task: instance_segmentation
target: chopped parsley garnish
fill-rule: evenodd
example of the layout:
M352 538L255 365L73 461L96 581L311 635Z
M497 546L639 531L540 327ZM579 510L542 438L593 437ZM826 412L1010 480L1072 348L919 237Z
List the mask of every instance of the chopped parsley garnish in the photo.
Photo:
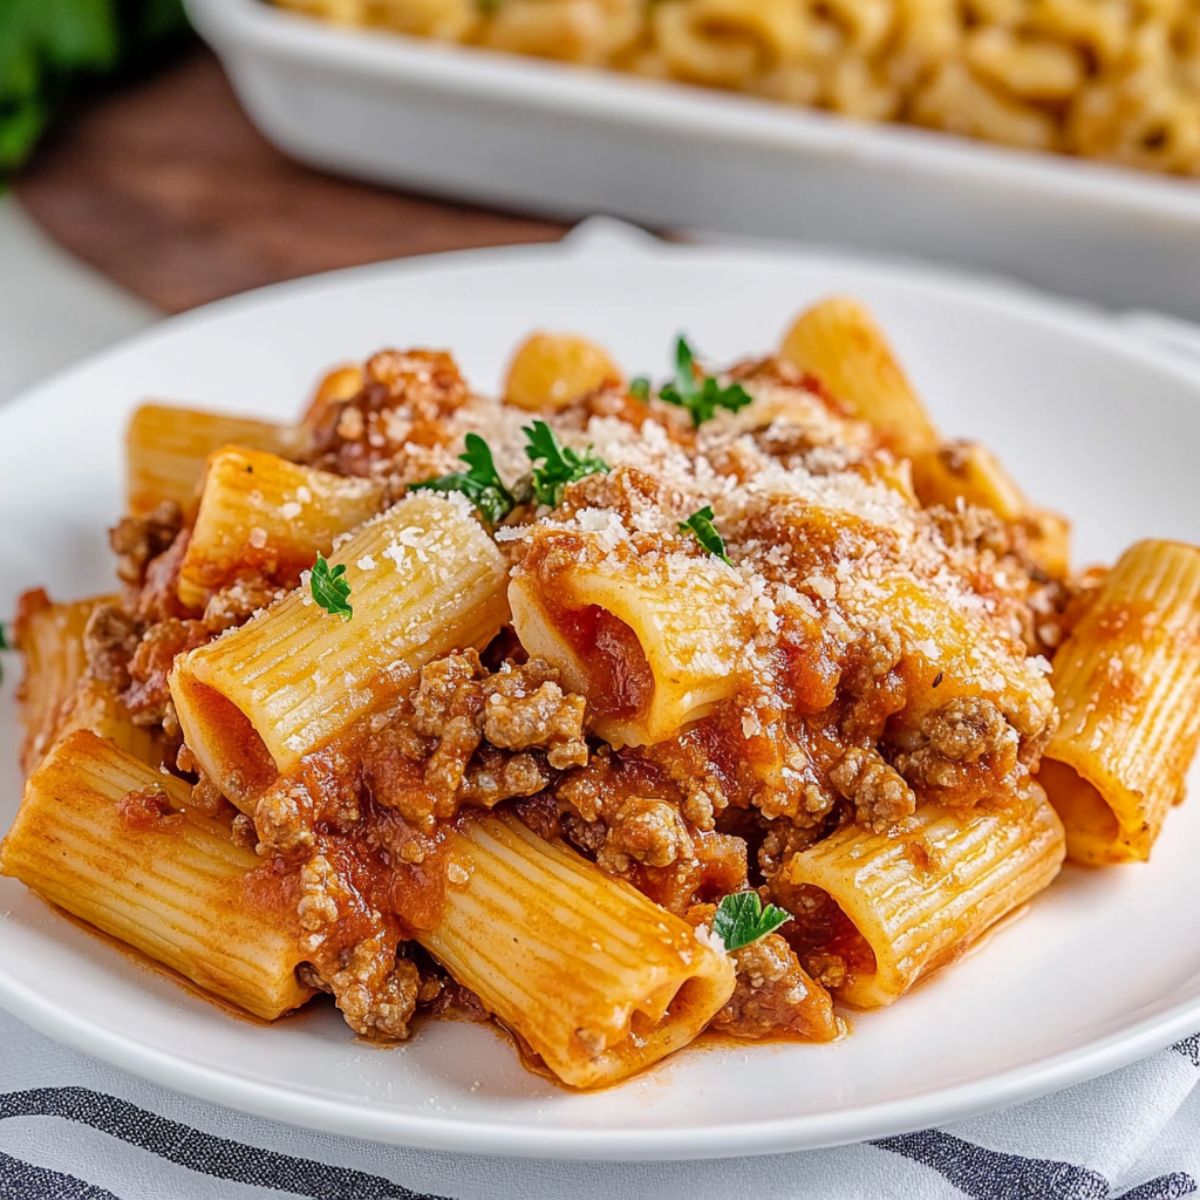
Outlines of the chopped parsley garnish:
M540 504L555 507L560 503L563 488L568 484L596 473L610 471L610 466L589 449L581 453L559 444L551 428L543 421L537 419L532 425L523 427L527 440L526 453L533 465L532 484L534 495Z
M465 452L458 457L470 469L415 483L410 490L428 490L440 492L462 492L492 525L496 525L513 510L515 501L496 471L491 450L483 438L473 432L465 436Z
M774 932L792 918L789 913L769 903L764 907L757 892L751 890L727 895L721 900L712 923L712 930L722 941L729 952L748 945Z
M638 376L631 380L628 389L630 394L637 399L644 402L648 400L651 392L651 382L649 378L645 376Z
M13 642L8 633L6 624L0 621L0 651L15 649ZM4 679L3 664L0 662L0 684Z
M711 505L707 505L692 514L685 522L680 523L679 528L681 532L691 532L703 548L710 554L720 559L728 565L733 565L726 552L724 541L713 523L714 514Z
M312 595L315 602L332 615L341 615L346 621L351 618L353 610L348 600L351 590L350 582L345 578L346 567L343 563L332 567L319 551L311 572L310 586Z
M718 409L736 411L750 404L753 399L738 382L722 386L716 378L709 376L697 376L693 351L685 338L679 335L676 342L676 369L674 381L660 389L660 398L666 402L685 408L690 412L695 427L712 418Z

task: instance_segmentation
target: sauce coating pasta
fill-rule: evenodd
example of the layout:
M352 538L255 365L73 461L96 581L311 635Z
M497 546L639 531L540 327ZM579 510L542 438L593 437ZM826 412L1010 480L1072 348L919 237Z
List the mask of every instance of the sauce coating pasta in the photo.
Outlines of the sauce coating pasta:
M327 992L357 1035L400 1042L421 1015L492 1016L515 1034L524 1055L573 1087L603 1086L644 1068L710 1029L742 1039L834 1040L845 1031L839 1008L890 1005L1054 881L1066 854L1091 863L1147 858L1200 736L1200 550L1176 543L1140 542L1109 574L1069 570L1066 521L1033 506L990 453L941 436L868 313L838 298L802 314L776 354L711 369L679 338L673 380L626 379L607 353L575 336L541 334L521 347L505 401L477 395L443 351L385 351L324 381L302 421L244 448L224 443L230 420L179 410L175 422L134 418L135 439L169 426L173 468L152 496L154 446L133 445L135 509L110 532L121 591L68 605L29 592L15 630L25 654L26 801L0 852L0 869L224 998L269 1018ZM1152 747L1162 775L1146 787L1145 756L1120 747Z

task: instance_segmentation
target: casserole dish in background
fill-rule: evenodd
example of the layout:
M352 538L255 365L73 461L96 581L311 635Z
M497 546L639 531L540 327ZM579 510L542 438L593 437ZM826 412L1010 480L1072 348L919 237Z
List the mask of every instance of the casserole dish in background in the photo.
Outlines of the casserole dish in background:
M603 210L656 226L837 243L980 266L1109 306L1143 306L1200 318L1200 183L990 146L911 128L869 125L753 99L370 31L337 28L251 0L186 0L194 24L218 52L246 109L264 134L287 153L322 168L403 187L567 217Z

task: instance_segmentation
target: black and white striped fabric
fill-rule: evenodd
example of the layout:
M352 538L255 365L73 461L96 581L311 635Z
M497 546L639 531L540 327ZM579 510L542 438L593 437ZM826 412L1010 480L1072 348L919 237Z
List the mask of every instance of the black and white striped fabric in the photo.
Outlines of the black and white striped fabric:
M955 1125L837 1149L739 1160L644 1164L579 1164L428 1153L315 1134L184 1098L89 1060L41 1036L6 1014L0 1014L0 1200L282 1200L285 1196L330 1200L598 1200L639 1196L717 1200L753 1195L758 1200L952 1200L1168 1200L1200 1194L1200 1035L1131 1067L1045 1099Z

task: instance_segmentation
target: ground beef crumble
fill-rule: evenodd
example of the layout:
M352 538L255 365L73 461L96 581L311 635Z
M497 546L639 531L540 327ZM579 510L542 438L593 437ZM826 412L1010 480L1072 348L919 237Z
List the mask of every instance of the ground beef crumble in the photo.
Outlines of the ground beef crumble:
M385 481L404 475L404 463L410 447L438 446L447 440L447 419L468 400L470 392L452 357L444 352L428 350L386 350L372 356L365 364L361 389L348 399L325 404L312 414L311 462L318 467L346 475L371 477Z
M840 1035L841 1025L833 1010L832 1000L827 990L805 972L793 951L781 936L773 934L733 952L737 973L737 984L731 998L713 1019L713 1028L740 1038L753 1039L791 1035L815 1041L832 1041Z
M905 818L916 811L916 796L903 777L872 748L849 747L830 772L830 779L845 798L854 803L855 821L877 833L886 834Z
M716 1031L747 1040L786 1036L816 1041L831 1041L842 1034L842 1026L833 1009L832 1000L827 990L808 975L786 940L778 934L770 934L730 953L736 968L736 987L729 1000L713 1019L712 1028ZM711 903L691 906L684 916L695 925L710 925L716 908Z
M100 604L93 612L84 631L84 649L92 675L100 681L109 684L120 692L130 685L129 663L141 639L142 625L118 604Z
M366 783L378 805L395 810L407 821L426 832L453 816L461 804L490 808L506 799L536 794L550 782L551 772L586 763L589 751L583 734L585 707L582 697L562 691L556 670L537 658L523 664L503 663L496 672L487 672L475 650L438 659L422 668L411 698L388 724L368 736L361 754Z
M147 569L151 560L163 553L173 542L183 526L183 515L178 503L168 500L160 503L148 516L125 516L109 532L110 545L117 558L117 575L125 583L137 586L145 581Z
M961 696L928 714L915 738L908 738L910 747L895 757L895 769L928 799L960 806L1019 794L1028 775L1019 757L1020 735L993 701L979 696Z
M311 968L307 976L311 983L331 993L346 1022L359 1036L382 1041L405 1040L410 1034L409 1026L422 991L422 981L417 966L408 959L397 957L395 945L383 937L375 936L363 940L350 949L341 968L325 977Z

